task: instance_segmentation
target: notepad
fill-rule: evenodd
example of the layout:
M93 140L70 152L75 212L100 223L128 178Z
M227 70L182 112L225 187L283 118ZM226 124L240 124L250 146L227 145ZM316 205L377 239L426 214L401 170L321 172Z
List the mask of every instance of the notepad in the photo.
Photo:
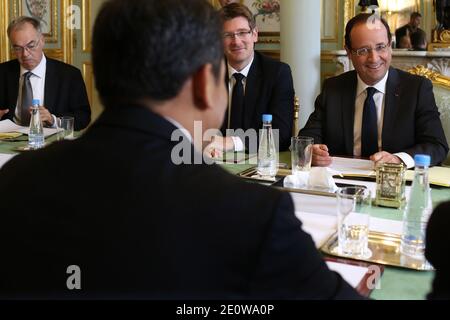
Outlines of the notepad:
M450 167L432 167L428 169L429 179L429 183L434 185L446 187L450 187ZM412 181L414 177L414 170L408 170L406 173L406 179L410 181Z
M8 120L4 120L0 121L0 133L20 133L28 135L29 131L29 127L21 126L18 125L11 121L12 120L6 119ZM62 129L52 128L43 128L44 130L44 137L47 137L52 135L56 133Z
M7 162L17 154L6 154L0 153L0 168Z
M338 157L332 157L332 162L329 167L334 170L340 173L344 176L370 177L375 177L376 173L374 167L374 162L370 160L359 159Z

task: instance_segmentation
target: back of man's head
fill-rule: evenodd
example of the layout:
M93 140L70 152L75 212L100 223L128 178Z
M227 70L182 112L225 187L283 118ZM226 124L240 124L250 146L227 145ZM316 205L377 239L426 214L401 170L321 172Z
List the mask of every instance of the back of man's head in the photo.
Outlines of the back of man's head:
M162 101L176 97L186 80L202 66L208 63L212 63L215 76L219 76L223 55L221 22L217 12L206 0L109 0L102 7L96 20L93 33L93 48L92 55L96 86L105 107L144 100Z

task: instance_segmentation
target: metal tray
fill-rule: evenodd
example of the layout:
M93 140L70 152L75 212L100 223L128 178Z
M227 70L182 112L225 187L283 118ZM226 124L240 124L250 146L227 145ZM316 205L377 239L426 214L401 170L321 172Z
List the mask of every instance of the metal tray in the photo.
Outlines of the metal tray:
M365 259L363 258L351 258L353 257L339 254L338 250L338 233L333 234L327 242L321 247L321 251L329 255L341 257L348 259L360 260L379 264L424 271L434 270L433 268L425 259L421 260L412 258L401 254L400 249L401 236L397 234L384 233L372 231L369 231L368 246L372 253L371 257Z
M315 187L301 188L292 188L284 187L283 182L283 178L291 174L291 169L287 169L283 167L279 168L277 174L274 179L269 179L262 177L258 175L256 167L252 167L243 171L238 174L240 177L258 182L260 182L264 184L271 185L284 191L291 192L313 195L321 196L336 197L336 192L328 189ZM336 183L337 187L355 186L355 184Z

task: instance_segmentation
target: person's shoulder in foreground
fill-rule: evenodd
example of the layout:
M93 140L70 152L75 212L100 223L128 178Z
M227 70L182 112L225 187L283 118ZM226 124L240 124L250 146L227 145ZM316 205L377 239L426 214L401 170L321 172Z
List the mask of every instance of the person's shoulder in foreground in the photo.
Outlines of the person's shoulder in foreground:
M238 299L357 299L362 298L337 274L329 270L309 235L302 230L289 194L262 186L249 184L213 165L207 166L206 159L197 164L191 161L201 154L206 130L217 129L222 122L227 103L221 25L218 13L204 0L111 0L104 3L96 20L93 33L93 65L96 85L106 110L80 139L53 144L44 149L17 156L0 170L0 193L4 199L0 221L0 241L2 248L0 291L2 298L57 298ZM183 149L175 138L178 133L185 137ZM188 33L191 41L184 41Z
M433 212L427 226L426 237L426 257L436 270L432 290L428 296L427 299L450 299L450 238L449 234L450 226L450 202L446 202L437 206Z

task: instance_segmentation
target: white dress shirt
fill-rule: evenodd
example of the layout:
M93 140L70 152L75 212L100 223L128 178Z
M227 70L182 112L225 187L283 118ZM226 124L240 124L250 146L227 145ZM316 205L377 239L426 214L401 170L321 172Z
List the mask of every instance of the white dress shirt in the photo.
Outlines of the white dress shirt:
M33 93L33 99L39 99L41 106L44 106L44 99L46 71L46 63L47 61L44 53L39 64L32 70L28 70L20 66L20 73L19 88L18 99L16 104L16 108L14 118L15 123L20 123L20 108L19 103L21 100L23 81L24 77L22 76L29 71L33 74L30 77L30 81ZM51 127L56 127L56 117L52 113L53 121L53 126Z
M254 54L250 60L249 64L240 71L236 70L228 64L228 77L229 75L228 84L229 100L228 107L228 119L226 119L227 123L227 128L229 128L230 122L232 98L233 89L236 81L234 77L234 73L241 73L244 77L242 81L243 85L244 93L245 94L246 85L246 81L249 71L254 59ZM234 151L244 151L244 143L240 138L236 136L232 136L234 144Z
M357 86L355 104L354 127L354 147L353 152L354 156L361 156L361 131L364 103L367 96L366 88L371 86L364 83L358 75L357 78ZM386 86L389 70L384 77L379 82L372 86L377 90L373 97L375 103L377 115L378 141L378 150L382 150L382 136L383 122L385 103ZM409 168L414 167L414 160L410 155L404 152L395 153L405 164Z

